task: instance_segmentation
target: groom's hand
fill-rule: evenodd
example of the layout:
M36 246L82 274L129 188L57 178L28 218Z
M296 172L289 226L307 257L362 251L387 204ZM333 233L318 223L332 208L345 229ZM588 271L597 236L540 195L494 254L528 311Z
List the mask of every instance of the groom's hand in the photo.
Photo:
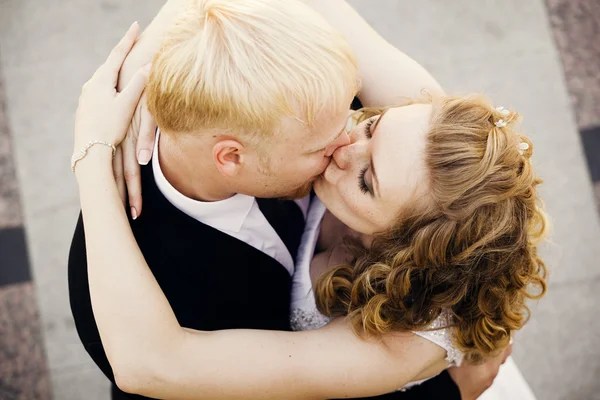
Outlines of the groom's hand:
M119 149L121 158L114 161L119 165L120 174L116 174L118 183L122 199L128 198L131 210L132 218L136 218L142 213L142 192L140 170L140 165L147 165L151 158L154 146L154 142L157 125L147 108L146 101L146 95L144 93L137 107L130 125L125 139L122 143Z
M474 365L465 363L460 367L453 367L448 370L451 377L459 388L462 400L475 400L489 388L498 374L500 366L505 362L512 352L512 345L510 345L496 357L481 364Z
M146 108L145 96L143 96L134 114L132 122L127 134L126 140L118 147L114 167L118 187L123 201L129 199L132 214L140 215L142 211L142 194L141 190L140 165L146 165L152 156L156 124ZM137 70L151 61L159 50L165 33L189 5L189 0L167 0L160 11L139 39L124 63L119 76L118 89L125 87Z

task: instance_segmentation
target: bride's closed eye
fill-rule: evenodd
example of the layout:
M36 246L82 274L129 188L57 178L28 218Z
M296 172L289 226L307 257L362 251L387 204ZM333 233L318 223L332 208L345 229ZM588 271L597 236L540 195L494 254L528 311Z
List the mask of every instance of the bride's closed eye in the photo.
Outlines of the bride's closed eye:
M360 170L359 177L358 176L359 182L359 187L362 193L365 194L369 192L370 192L368 185L366 184L365 177L366 173L368 169L368 166Z
M368 165L361 169L358 177L359 187L363 194L369 193L372 195L373 193L369 186L366 182L365 177L369 167ZM371 128L377 119L377 117L372 117L365 122L364 129L364 133L367 138L371 140L372 134Z
M376 117L373 117L366 121L364 128L364 132L365 136L369 139L371 139L372 135L371 128L376 120Z

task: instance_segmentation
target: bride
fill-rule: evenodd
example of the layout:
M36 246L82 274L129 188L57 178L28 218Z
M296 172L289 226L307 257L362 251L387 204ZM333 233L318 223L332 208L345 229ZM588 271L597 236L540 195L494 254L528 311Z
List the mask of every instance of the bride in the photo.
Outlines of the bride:
M75 165L85 226L90 286L95 317L118 384L126 391L159 398L321 398L365 396L389 392L433 376L465 359L473 363L496 356L509 346L511 334L526 322L526 299L543 295L545 268L535 249L545 232L545 217L539 206L535 187L540 183L531 166L532 145L526 137L516 132L517 112L493 106L481 96L455 97L438 96L397 107L361 110L349 134L351 143L336 150L326 171L313 183L318 199L311 204L308 225L294 278L293 299L293 324L298 332L281 332L242 330L203 332L182 328L150 271L134 239L114 181L109 146L95 146ZM141 71L120 94L114 95L114 83L123 60L116 51L88 82L80 100L75 131L75 150L94 140L116 145L123 140L129 120L146 80L147 71ZM121 45L130 48L137 34L129 32Z

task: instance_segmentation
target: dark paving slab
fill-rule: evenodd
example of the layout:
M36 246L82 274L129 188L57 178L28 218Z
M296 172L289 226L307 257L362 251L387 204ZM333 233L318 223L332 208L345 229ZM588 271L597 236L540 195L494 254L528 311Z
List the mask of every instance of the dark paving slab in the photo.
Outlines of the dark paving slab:
M551 23L557 45L561 55L567 82L580 129L600 125L600 0L546 0Z
M50 382L47 371L38 312L35 299L35 290L31 282L0 288L0 400L51 400Z
M593 181L596 182L600 181L600 126L582 130L581 133L584 149Z
M0 229L0 287L12 284L26 282L31 279L26 241L24 230L22 227L17 227L13 228L8 228Z

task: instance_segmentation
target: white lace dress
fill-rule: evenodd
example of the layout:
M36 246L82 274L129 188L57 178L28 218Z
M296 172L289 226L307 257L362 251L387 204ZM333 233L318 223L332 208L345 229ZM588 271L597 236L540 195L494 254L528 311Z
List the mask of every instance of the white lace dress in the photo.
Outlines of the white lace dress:
M291 328L296 331L301 331L317 329L329 323L329 318L321 314L317 309L310 276L310 267L319 234L320 226L326 209L322 202L315 197L311 202L308 212L305 229L300 246L297 258L295 271L293 276L291 310ZM432 342L446 350L446 360L452 365L460 365L464 355L452 345L451 332L447 329L428 330L438 328L442 326L447 326L449 316L445 313L439 316L426 331L414 333ZM417 382L411 382L405 388L421 383L425 380Z

